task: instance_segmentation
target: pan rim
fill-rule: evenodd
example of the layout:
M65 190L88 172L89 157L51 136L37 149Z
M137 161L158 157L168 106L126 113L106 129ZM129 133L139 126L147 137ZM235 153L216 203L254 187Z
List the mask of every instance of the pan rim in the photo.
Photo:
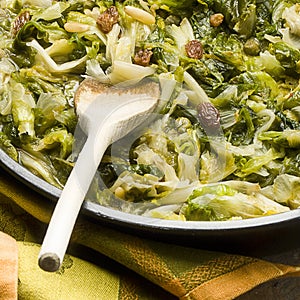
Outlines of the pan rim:
M124 225L128 227L134 227L159 230L172 232L173 231L182 231L196 233L222 231L226 231L248 229L254 229L259 227L270 226L280 223L295 220L300 218L300 209L293 210L277 214L250 219L223 221L190 221L166 220L137 215L124 212L111 208L102 206L101 204L89 201L84 201L81 212L91 217L96 220L113 222L115 224ZM51 201L57 201L60 195L61 190L42 179L31 172L23 166L11 158L4 150L0 148L0 165L3 169L28 187L37 192Z

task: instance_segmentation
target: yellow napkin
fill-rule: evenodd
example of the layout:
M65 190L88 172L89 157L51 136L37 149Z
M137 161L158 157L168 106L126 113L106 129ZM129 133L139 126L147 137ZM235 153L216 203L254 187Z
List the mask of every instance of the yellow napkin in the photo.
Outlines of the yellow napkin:
M175 246L132 235L94 223L80 216L74 229L71 243L61 269L54 273L48 273L40 270L36 263L40 245L55 204L20 183L1 170L0 175L0 230L17 240L18 256L18 299L58 300L63 299L112 299L200 299L219 300L233 299L266 281L283 276L300 276L300 267L277 264L249 257L201 250L187 247ZM1 264L0 285L12 291L12 296L16 288L12 279L5 270L17 270L15 255L13 250L9 256L0 241L0 258L7 263ZM0 299L17 299L15 298L2 298L0 294Z

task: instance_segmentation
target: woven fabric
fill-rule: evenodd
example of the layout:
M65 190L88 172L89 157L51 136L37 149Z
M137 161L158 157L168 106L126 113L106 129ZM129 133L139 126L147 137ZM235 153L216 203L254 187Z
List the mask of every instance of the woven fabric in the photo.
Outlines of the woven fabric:
M0 173L0 231L4 232L18 241L19 258L18 269L18 299L43 299L47 300L64 299L164 299L198 299L221 300L232 299L271 279L283 276L298 276L300 268L293 266L280 265L254 258L223 253L206 251L187 247L171 245L132 235L94 223L80 216L73 231L71 243L61 269L55 273L48 273L39 269L37 265L37 258L41 242L54 207L53 203L15 180L10 176L4 173Z
M13 300L17 299L17 295L18 263L18 249L16 241L10 236L0 231L0 292L0 300Z
M58 272L54 273L43 272L37 265L37 257L40 249L38 245L31 243L18 242L19 254L19 299L29 300L68 299L97 299L101 295L102 299L118 299L119 284L120 280L118 275L102 269L95 265L74 257L67 255L61 268Z

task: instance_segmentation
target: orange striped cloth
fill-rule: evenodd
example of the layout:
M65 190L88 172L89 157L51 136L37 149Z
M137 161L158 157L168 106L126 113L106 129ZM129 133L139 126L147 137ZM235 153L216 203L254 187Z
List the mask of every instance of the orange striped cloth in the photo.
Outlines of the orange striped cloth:
M0 231L0 292L0 298L7 300L13 300L17 299L17 294L18 272L18 249L17 242L10 236Z

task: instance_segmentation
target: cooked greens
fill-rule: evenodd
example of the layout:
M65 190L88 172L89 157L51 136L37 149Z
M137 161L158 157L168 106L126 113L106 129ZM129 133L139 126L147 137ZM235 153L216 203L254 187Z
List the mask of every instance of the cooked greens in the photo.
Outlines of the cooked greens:
M74 94L81 81L88 76L105 83L116 84L126 82L135 83L146 77L157 80L161 87L161 102L157 112L144 126L109 147L99 167L97 177L90 190L89 199L128 212L156 218L197 221L218 221L260 217L300 208L300 4L293 0L280 1L276 0L263 1L199 0L180 1L164 0L87 1L81 0L59 1L45 0L1 0L0 17L0 147L12 157L41 178L62 189L74 164L82 135L78 134L77 118L74 106Z

